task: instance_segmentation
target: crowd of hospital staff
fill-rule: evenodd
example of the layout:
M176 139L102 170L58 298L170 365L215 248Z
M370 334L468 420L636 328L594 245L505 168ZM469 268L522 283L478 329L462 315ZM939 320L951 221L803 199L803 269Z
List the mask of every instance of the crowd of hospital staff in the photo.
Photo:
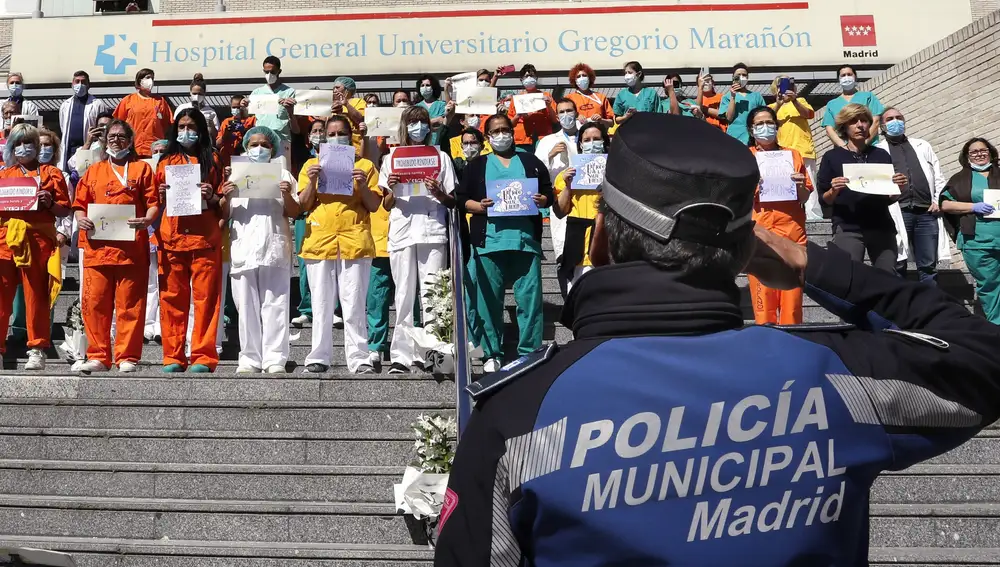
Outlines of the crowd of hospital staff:
M377 373L387 357L391 374L419 371L425 362L410 331L431 315L420 293L430 275L447 267L449 237L463 240L471 338L483 351L484 371L496 371L504 362L504 289L512 286L516 304L517 354L526 354L542 345L542 225L550 222L562 294L590 267L589 248L600 192L573 188L575 155L608 153L616 128L638 112L666 112L707 121L747 144L750 152L790 151L797 195L793 200L754 203L755 221L796 242L806 243L806 219L832 217L834 244L879 267L905 275L907 257L916 263L920 280L934 286L937 262L948 254L946 219L974 279L985 316L1000 325L1000 223L983 191L1000 187L997 150L985 139L969 139L959 158L962 170L946 182L930 144L907 136L902 111L884 106L872 92L860 91L854 68L844 65L837 73L844 94L827 103L822 124L835 147L818 163L810 125L815 113L787 75L773 80L771 105L749 87L749 67L736 64L729 83L720 85L705 71L699 73L695 98L683 97L680 75L667 75L661 90L647 85L639 62L624 65L623 88L612 101L594 89L598 79L589 65L577 64L568 73L573 87L559 100L544 92L544 109L521 114L508 96L499 101L496 114L457 115L452 82L421 76L413 92L395 91L390 105L404 108L395 139L367 135L365 108L383 104L377 94L359 96L350 77L335 80L332 118L296 116L295 90L282 82L281 61L271 56L263 61L263 84L251 94L278 95L277 113L248 115L249 96L234 96L224 120L206 102L208 87L200 74L190 84L190 101L173 110L156 91L152 69L137 72L134 91L112 109L89 93L89 76L81 70L72 77L73 94L59 108L60 135L12 119L39 113L24 93L23 75L10 73L4 116L4 178L38 178L37 210L0 212L0 353L4 353L9 321L23 319L29 351L26 370L43 369L51 335L51 313L70 246L80 247L82 315L88 345L73 368L81 372L135 371L145 341L162 340L164 372L214 372L219 361L227 286L238 313L239 373L284 373L289 359L290 328L312 324L312 349L303 362L309 372L324 373L333 362L333 327L343 325L346 365L354 373ZM241 199L230 177L232 158L239 154L259 163L280 159L285 166L278 199ZM197 164L203 203L200 216L165 216L166 167ZM756 323L801 323L802 291L773 291L751 277L750 290ZM487 186L496 181L537 179L536 215L493 216ZM317 155L322 144L355 146L354 193L342 196L324 191L325 176ZM95 204L134 205L135 241L96 241L87 208ZM850 190L843 166L854 163L892 164L900 197L875 196ZM403 182L390 157L396 147L434 146L441 160L437 176ZM521 94L539 93L536 68L527 64L520 70ZM461 235L449 235L447 211L456 206L465 219ZM79 149L99 150L102 158L84 169L74 162ZM495 86L504 69L478 71L477 86ZM290 287L296 254L301 300L294 314ZM396 305L391 338L389 334L390 304Z

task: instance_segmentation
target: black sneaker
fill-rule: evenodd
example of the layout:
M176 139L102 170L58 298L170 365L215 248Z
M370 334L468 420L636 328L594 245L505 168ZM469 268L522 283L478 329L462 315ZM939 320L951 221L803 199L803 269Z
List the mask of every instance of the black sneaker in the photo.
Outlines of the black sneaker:
M306 371L310 373L324 373L328 370L328 366L323 364L317 363L312 363L306 366Z
M390 367L387 374L406 374L410 373L410 369L401 363L395 362L390 365Z
M355 373L358 374L376 374L375 370L372 365L365 364L361 364L363 365L359 366Z

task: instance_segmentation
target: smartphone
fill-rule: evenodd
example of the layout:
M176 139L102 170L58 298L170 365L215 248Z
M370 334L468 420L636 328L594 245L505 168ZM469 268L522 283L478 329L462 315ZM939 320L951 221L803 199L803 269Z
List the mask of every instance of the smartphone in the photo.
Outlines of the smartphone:
M783 78L779 81L778 92L779 94L783 94L791 90L792 90L793 78Z
M705 77L710 75L710 68L708 67L702 67L699 73L700 78L701 77Z
M514 65L507 65L500 68L499 73L504 74L508 74L513 73L516 69Z

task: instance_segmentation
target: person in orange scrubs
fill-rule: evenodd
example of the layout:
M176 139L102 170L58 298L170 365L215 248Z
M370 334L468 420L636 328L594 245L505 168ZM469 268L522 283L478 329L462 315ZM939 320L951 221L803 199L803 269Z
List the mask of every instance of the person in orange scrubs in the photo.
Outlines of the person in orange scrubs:
M569 77L570 81L576 88L570 92L566 93L565 97L573 101L577 107L578 119L581 125L587 122L597 122L608 128L614 127L614 114L612 105L605 95L592 90L596 82L596 74L590 66L579 62L570 70Z
M56 234L56 218L70 214L70 203L67 185L63 175L57 167L38 162L40 139L38 131L33 125L17 124L11 129L3 149L4 160L7 166L0 174L0 178L34 178L38 179L37 204L34 210L15 211L11 210L0 211L0 357L6 350L6 338L15 294L18 284L23 285L26 306L28 359L25 370L43 370L45 366L45 350L51 346L51 331L50 312L61 286L61 260Z
M222 278L222 231L220 227L223 217L221 202L222 168L215 156L208 126L200 110L186 109L180 113L168 136L169 146L158 163L156 178L164 211L158 230L162 343L164 372L172 373L185 371L189 361L185 353L189 312L193 305L194 312L191 342L190 371L196 373L214 372L219 360L216 345L219 321ZM194 216L169 216L168 203L171 189L167 184L168 167L198 164L202 202L202 213Z
M149 257L148 230L158 215L159 195L154 184L154 171L150 165L136 157L133 151L134 132L126 122L116 119L108 127L103 142L108 158L89 167L77 185L73 207L80 231L79 240L85 255L83 277L85 282L82 311L88 344L86 360L75 363L72 370L86 373L108 371L116 361L120 372L135 372L142 353ZM106 240L96 234L92 205L125 205L131 210L128 226L136 230L132 241ZM114 360L110 341L113 312L116 318Z
M761 186L758 187L754 202L753 219L756 223L776 234L804 246L807 242L805 226L806 218L804 207L813 188L805 169L804 161L797 150L780 147L777 142L777 117L775 111L768 107L759 107L749 112L747 128L751 134L750 149L756 156L759 152L786 151L791 153L794 172L791 176L796 188L795 197L765 202L761 200ZM802 323L803 317L802 309L803 293L801 287L791 290L779 290L766 287L756 277L749 275L748 279L756 324L776 324L789 325Z
M509 117L515 125L514 136L515 146L532 154L539 139L553 133L553 124L558 122L556 111L556 105L550 93L537 90L537 71L534 65L528 64L522 67L520 73L524 90L519 92L518 95L533 94L542 94L545 99L546 109L526 114L518 114L517 110L512 98L507 112Z
M136 93L131 94L122 99L114 112L114 118L127 122L135 133L135 152L136 156L143 159L151 157L151 147L152 143L165 137L173 121L171 110L165 98L151 93L154 87L154 72L150 69L142 69L136 73L135 82Z
M231 115L222 121L215 143L219 153L221 165L228 167L231 163L232 157L241 153L245 133L256 125L256 117L252 115L247 115L242 103L244 99L244 95L235 95L231 98L230 111Z

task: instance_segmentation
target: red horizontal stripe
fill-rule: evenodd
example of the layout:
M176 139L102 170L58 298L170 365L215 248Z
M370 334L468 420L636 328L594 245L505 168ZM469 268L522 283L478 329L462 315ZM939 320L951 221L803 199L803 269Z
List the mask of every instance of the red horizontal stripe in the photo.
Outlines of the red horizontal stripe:
M587 15L643 13L708 12L730 12L792 10L804 10L810 8L807 0L797 2L766 2L742 4L662 5L648 5L613 7L578 7L437 11L325 14L276 16L260 16L153 20L152 25L156 27L169 27L240 24L264 24L313 22L375 20L449 18L474 17L502 17L564 15Z

